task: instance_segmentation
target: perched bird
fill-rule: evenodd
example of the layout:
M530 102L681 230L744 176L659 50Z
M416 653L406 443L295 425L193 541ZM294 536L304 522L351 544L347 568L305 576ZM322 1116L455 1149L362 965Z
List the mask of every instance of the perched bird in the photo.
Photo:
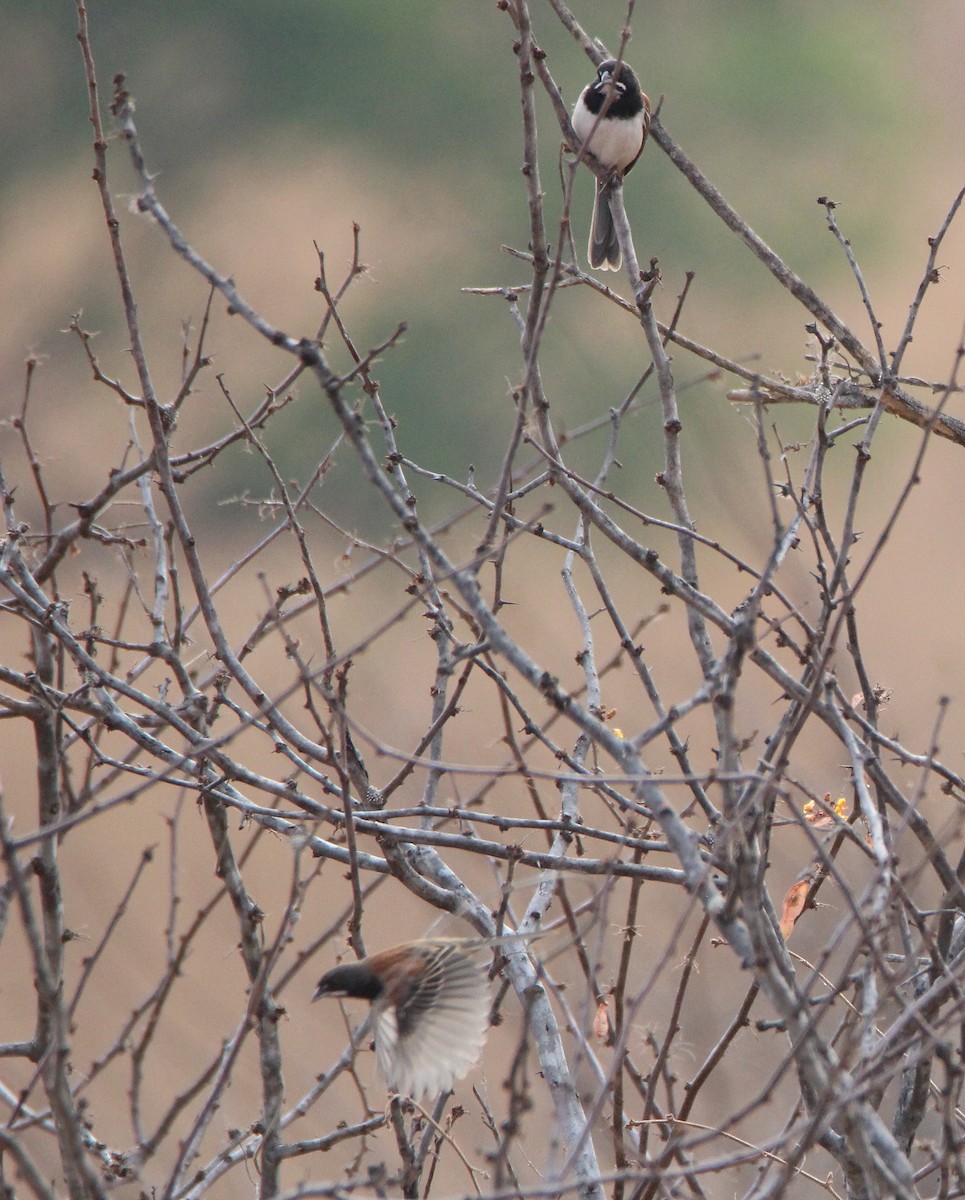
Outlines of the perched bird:
M314 999L329 995L370 1000L374 1014L376 1055L380 1073L393 1091L416 1098L449 1090L477 1061L489 1026L490 999L487 976L472 954L494 943L485 939L428 939L402 944L328 971L319 981Z
M609 204L609 193L614 184L630 171L642 151L650 125L651 109L649 98L641 89L633 70L626 63L611 59L601 63L595 80L582 91L574 107L572 122L574 130L597 160L613 172L609 180L597 180L593 216L588 248L588 257L591 268L619 270L622 258Z

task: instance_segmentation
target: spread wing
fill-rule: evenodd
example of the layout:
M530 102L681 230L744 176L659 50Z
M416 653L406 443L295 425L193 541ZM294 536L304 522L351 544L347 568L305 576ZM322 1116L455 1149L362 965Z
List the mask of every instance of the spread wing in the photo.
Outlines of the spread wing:
M487 978L477 962L460 945L449 943L427 944L421 962L376 1008L376 1048L378 1067L392 1090L415 1097L447 1091L477 1061L488 1030L490 1001Z

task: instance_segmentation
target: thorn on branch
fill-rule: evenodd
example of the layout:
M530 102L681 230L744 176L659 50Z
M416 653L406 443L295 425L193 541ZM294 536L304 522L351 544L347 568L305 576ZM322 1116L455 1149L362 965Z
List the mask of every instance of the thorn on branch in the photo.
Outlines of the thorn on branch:
M134 105L132 97L125 87L126 76L123 72L119 72L113 77L114 92L110 107L111 114L118 118L134 111Z

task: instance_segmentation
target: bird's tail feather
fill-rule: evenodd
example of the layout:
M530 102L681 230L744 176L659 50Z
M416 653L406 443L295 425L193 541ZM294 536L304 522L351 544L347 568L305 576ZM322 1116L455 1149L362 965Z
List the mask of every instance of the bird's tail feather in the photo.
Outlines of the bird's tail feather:
M594 208L588 247L588 258L591 268L607 270L619 270L622 263L622 256L610 208L608 195L609 191L607 184L598 181L595 194Z

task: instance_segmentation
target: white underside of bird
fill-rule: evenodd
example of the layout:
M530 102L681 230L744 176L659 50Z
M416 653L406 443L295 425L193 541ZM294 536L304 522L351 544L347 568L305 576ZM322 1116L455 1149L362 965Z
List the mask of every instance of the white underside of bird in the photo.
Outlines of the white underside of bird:
M624 120L604 118L600 120L585 107L581 107L573 114L573 129L584 143L588 140L587 149L601 162L621 172L634 161L640 152L643 140L643 133L639 117Z

